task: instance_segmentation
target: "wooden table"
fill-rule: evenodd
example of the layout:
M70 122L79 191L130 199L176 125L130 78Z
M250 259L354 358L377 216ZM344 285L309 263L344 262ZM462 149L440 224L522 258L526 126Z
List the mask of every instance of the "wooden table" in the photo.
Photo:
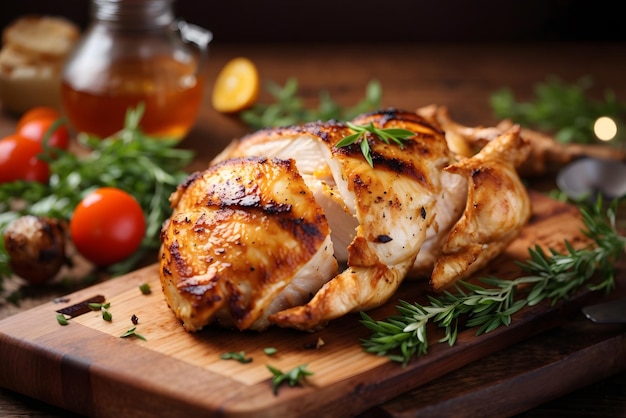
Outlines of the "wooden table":
M606 89L612 89L622 101L626 95L626 44L432 44L260 45L215 43L211 46L209 62L205 70L208 82L204 101L195 127L180 145L196 151L198 157L189 170L201 168L233 138L247 132L248 128L236 118L218 114L210 105L211 82L226 61L237 56L247 56L257 64L262 79L283 84L290 76L298 79L301 96L314 107L320 90L327 90L336 101L345 106L353 105L364 96L366 83L372 79L380 80L383 88L383 106L411 109L434 103L448 106L454 118L465 125L490 125L497 122L489 103L490 94L501 88L509 86L520 100L531 99L535 84L553 75L572 83L582 76L591 75L594 81L592 92L600 97ZM468 387L489 389L489 383L497 380L505 383L512 375L522 379L527 370L543 370L557 382L549 397L522 393L517 398L514 385L505 393L494 392L494 402L503 398L510 404L505 415L520 414L525 417L558 416L626 416L626 363L622 362L615 370L560 370L555 366L562 357L580 355L582 361L588 351L606 350L609 356L615 347L626 346L624 326L601 326L591 323L579 315L566 325L505 350L441 378L424 388L416 390L368 411L364 416L413 416L417 413L427 414L427 403L444 399L447 391L462 391ZM0 416L29 416L68 417L69 413L0 388ZM0 319L52 299L50 292L40 291L29 295L19 307L0 303ZM4 112L0 117L0 136L12 133L17 117ZM469 392L458 416L472 415L477 409ZM260 99L268 102L270 96L264 91ZM564 379L554 379L555 373L563 373ZM602 341L611 341L610 347Z

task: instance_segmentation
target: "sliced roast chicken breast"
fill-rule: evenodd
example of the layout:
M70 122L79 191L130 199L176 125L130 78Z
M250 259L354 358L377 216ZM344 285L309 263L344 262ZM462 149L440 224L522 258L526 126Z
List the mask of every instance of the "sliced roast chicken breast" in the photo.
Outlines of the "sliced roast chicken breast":
M272 158L288 159L293 158L299 172L313 194L316 201L323 209L330 226L332 240L334 244L335 256L340 263L345 263L348 257L347 246L355 236L358 221L354 215L354 210L348 207L337 189L337 185L329 166L328 161L332 159L329 142L331 137L335 141L350 133L344 125L330 121L325 123L311 123L300 126L292 126L261 130L236 140L213 160L212 164L232 158L254 156L264 156Z
M466 204L467 188L467 178L461 175L449 172L445 170L441 175L441 182L442 186L440 194L438 195L434 210L435 218L427 230L425 239L421 246L420 250L412 267L408 278L419 280L430 277L435 263L436 258L440 255L441 249L446 239L452 228L463 212Z
M462 160L446 168L446 172L457 173L468 179L468 197L464 212L447 237L435 264L430 280L433 289L440 290L448 287L456 281L470 277L503 251L518 235L531 216L531 202L527 192L515 168L525 161L530 150L529 143L521 137L519 125L515 125L510 129L489 142L479 153L470 158Z
M225 161L190 176L170 198L174 213L164 224L161 234L160 269L161 282L167 302L188 331L196 331L210 323L241 329L264 330L269 324L267 317L277 311L303 303L337 272L337 263L334 257L329 227L325 215L296 169L293 160L278 160L266 158L245 158Z
M401 147L395 144L386 144L371 136L367 136L374 166L369 165L358 144L339 148L335 146L342 138L352 133L344 124L334 122L306 124L302 126L260 131L241 140L218 160L263 152L278 157L293 156L299 169L320 203L327 211L336 258L347 263L347 269L331 280L306 304L273 314L268 319L280 326L302 329L315 329L323 326L330 320L351 312L373 308L387 301L393 294L412 267L429 230L437 218L435 208L444 188L442 182L443 168L453 162L443 132L430 125L415 113L392 110L364 115L354 120L355 124L365 125L371 123L380 128L403 128L416 133ZM290 138L294 144L302 142L303 149L312 150L314 142L318 144L318 154L299 151L296 145L285 145L285 138ZM463 192L454 194L460 202L454 206L462 209L465 197Z

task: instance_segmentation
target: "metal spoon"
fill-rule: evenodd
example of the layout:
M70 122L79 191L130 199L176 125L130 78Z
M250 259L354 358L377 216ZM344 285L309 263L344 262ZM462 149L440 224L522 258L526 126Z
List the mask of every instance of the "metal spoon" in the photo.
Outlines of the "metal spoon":
M587 157L575 161L569 164L559 171L556 178L557 186L573 200L579 200L586 198L595 201L600 193L607 199L614 199L626 195L626 163L618 160Z

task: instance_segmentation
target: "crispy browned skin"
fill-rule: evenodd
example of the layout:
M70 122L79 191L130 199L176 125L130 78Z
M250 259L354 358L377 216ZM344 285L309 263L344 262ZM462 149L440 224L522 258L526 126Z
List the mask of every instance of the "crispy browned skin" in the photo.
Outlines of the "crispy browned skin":
M335 147L336 143L352 132L345 124L336 122L310 123L300 126L262 130L235 141L216 158L216 162L230 158L260 154L283 158L292 154L300 171L313 185L320 181L325 184L333 198L341 200L340 207L355 220L352 236L347 245L347 269L332 279L306 304L275 313L269 317L270 321L280 326L308 330L321 328L329 321L345 314L379 306L392 296L413 265L427 231L437 217L435 208L443 187L441 181L444 167L452 162L452 156L447 147L443 132L415 113L393 109L363 115L353 120L355 124L364 125L370 123L382 128L404 128L416 133L403 147L393 144L387 144L369 135L367 139L372 152L373 168L366 161L358 144L340 148Z
M462 216L452 229L435 264L430 280L433 290L442 290L457 281L470 277L503 251L518 234L531 216L531 202L526 190L516 171L516 167L525 161L530 150L530 144L520 136L520 128L516 125L490 142L476 155L447 167L446 170L465 176L469 181L466 207Z
M403 128L415 133L404 145L388 144L368 134L367 138L373 166L364 158L360 144L336 147L340 140L353 133L345 124L334 121L309 123L303 125L261 130L234 141L214 160L199 182L194 176L171 197L176 211L163 231L162 281L169 303L190 331L217 320L222 325L233 324L240 329L263 329L270 324L304 330L314 330L347 313L371 309L387 302L410 272L430 275L433 290L440 290L474 273L501 252L519 232L531 213L529 199L516 171L528 154L528 144L521 138L518 126L503 134L496 128L464 128L434 109L425 115L393 109L361 115L352 122L358 125L374 124L378 128ZM292 178L296 169L307 200L326 225L320 233L327 240L310 245L300 237L283 237L265 242L263 251L241 251L249 245L230 248L231 225L237 224L242 234L254 233L259 227L257 206L237 207L240 219L229 218L202 229L212 246L201 251L189 243L197 243L199 214L221 220L228 205L209 206L203 196L217 188L223 193L236 185L244 191L237 194L249 198L257 195L244 187L245 181L263 184L266 189L257 196L273 196L279 188L273 176L255 176L255 164L276 157L276 162L293 158L286 173L276 169L276 177ZM282 290L265 291L266 287L283 286L306 261L323 260L325 279L316 278L309 295L288 303L274 304ZM279 254L281 245L303 253L297 264L271 259ZM258 265L256 257L264 259L265 272L262 280L241 266ZM328 262L333 253L348 267L336 274L336 265ZM263 213L263 230L277 222L275 214ZM212 254L218 248L226 248L235 258ZM299 193L298 187L284 192L283 198ZM246 283L245 290L235 286L235 278ZM319 248L330 248L330 252L320 252ZM455 131L451 136L445 127ZM261 155L267 159L250 158Z
M373 168L365 161L358 144L343 148L331 148L332 158L329 162L344 201L350 202L348 206L354 205L355 215L359 222L354 240L349 245L348 267L324 286L309 303L272 315L269 320L281 326L307 330L319 328L331 320L349 313L374 308L384 303L394 294L411 268L426 236L426 231L436 217L434 208L442 188L441 175L444 169L452 160L442 132L414 113L392 110L365 115L355 120L355 124L372 124L382 128L404 128L416 133L403 147L386 144L378 140L369 139L372 152Z
M174 210L172 216L163 226L161 236L160 272L162 285L168 303L188 331L195 331L212 322L241 329L264 329L267 325L268 306L290 285L294 277L318 252L323 253L322 245L328 245L329 228L325 216L290 160L273 160L265 158L249 158L226 161L190 176L170 198ZM309 291L316 291L329 274L333 274L337 267L330 247L327 257L320 257L318 285L304 294L304 301L309 297ZM289 307L289 303L276 309Z

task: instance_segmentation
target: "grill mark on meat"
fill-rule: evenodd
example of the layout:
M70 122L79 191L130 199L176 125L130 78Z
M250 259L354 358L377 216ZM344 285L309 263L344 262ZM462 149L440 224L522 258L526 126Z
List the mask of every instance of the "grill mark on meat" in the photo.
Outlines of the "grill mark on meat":
M177 270L183 275L188 269L188 267L183 258L180 251L180 247L178 241L174 240L169 247L169 252Z
M230 180L224 183L212 184L207 194L207 199L206 206L222 207L237 206L244 208L259 207L261 202L261 198L258 192L258 187L254 185L250 188L246 188L243 184L231 182Z
M187 330L196 331L212 321L242 329L262 329L268 325L266 316L273 311L265 306L266 301L277 300L277 291L316 254L322 254L305 274L295 289L302 287L308 297L328 279L327 272L336 270L337 262L332 256L332 247L326 244L330 232L326 218L295 167L295 161L252 157L229 160L208 168L183 192L178 192L174 212L161 235L163 243L162 270L162 283L168 300ZM307 288L304 278L311 281L317 288ZM293 303L303 303L297 297ZM278 304L275 309L286 305Z
M275 215L283 213L290 213L292 210L292 205L288 204L278 203L274 201L271 201L262 207L263 211L270 215Z
M307 222L301 218L296 219L284 217L279 220L281 226L284 230L289 231L294 238L302 243L307 249L307 251L315 252L315 248L319 241L324 239L324 233L321 228L322 225L326 225L326 218L322 214L316 217L315 222Z

